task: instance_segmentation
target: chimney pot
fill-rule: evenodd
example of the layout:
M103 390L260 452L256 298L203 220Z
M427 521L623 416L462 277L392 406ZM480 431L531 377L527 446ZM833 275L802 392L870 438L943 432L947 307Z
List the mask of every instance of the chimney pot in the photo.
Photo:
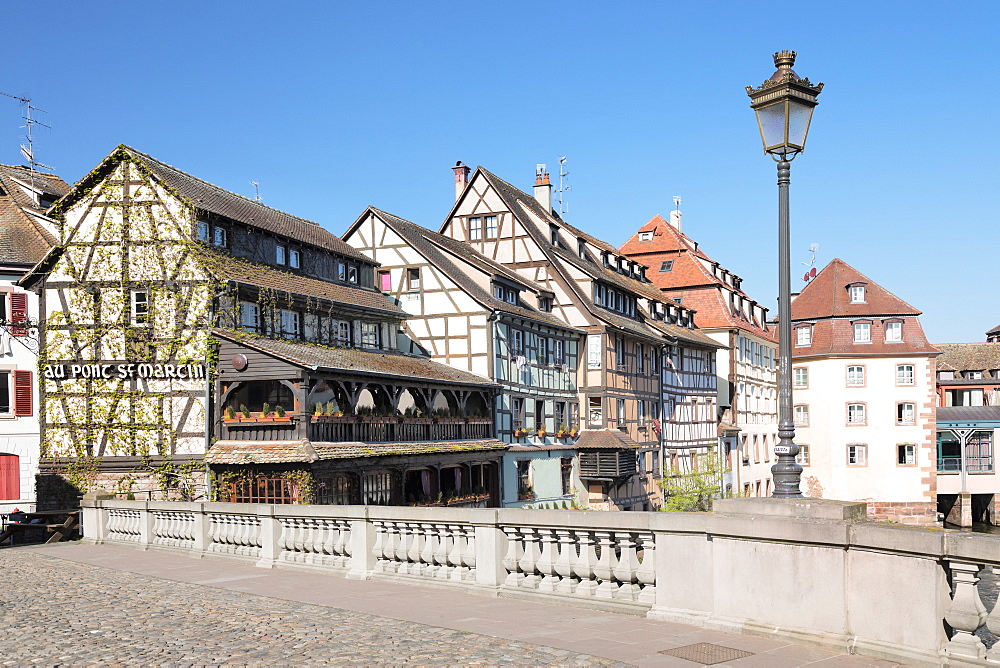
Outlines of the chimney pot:
M552 213L551 194L551 186L549 173L545 169L545 165L536 165L536 179L534 189L534 196L536 200L547 213Z
M458 161L454 167L452 167L455 179L455 200L457 201L461 196L469 180L470 168L462 163L462 161Z

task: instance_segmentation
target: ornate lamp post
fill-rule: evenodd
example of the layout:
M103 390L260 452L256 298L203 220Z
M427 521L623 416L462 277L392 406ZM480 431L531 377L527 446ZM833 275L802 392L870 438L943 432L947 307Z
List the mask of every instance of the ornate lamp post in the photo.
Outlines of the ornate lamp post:
M778 219L779 233L779 295L778 442L773 451L779 457L771 469L774 483L773 498L801 498L802 494L799 487L802 467L794 460L800 449L794 443L794 426L792 412L791 328L790 307L791 300L789 216L788 191L790 180L790 163L804 148L813 110L824 84L812 85L807 78L800 78L792 69L796 55L795 51L780 51L773 55L777 71L759 87L745 87L756 115L764 150L777 162L779 197Z

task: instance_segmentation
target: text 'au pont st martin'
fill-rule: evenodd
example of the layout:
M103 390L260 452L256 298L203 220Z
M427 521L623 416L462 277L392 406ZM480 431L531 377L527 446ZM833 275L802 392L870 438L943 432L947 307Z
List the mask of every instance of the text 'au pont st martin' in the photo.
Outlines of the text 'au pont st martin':
M67 364L45 365L43 374L46 379L86 378L103 379L133 379L137 378L168 379L202 379L206 377L204 364L186 364L120 363L116 364L98 363L96 364Z

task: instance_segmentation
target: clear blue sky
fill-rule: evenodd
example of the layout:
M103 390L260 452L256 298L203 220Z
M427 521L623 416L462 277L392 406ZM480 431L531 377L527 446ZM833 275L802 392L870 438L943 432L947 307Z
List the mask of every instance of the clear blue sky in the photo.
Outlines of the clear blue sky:
M524 189L530 189L535 163L547 163L554 174L558 155L569 156L570 222L617 245L652 216L672 209L671 196L682 195L685 229L712 257L745 278L744 287L764 305L776 305L776 195L774 163L762 153L744 85L757 85L773 72L773 51L798 50L797 73L827 84L814 117L807 149L792 169L793 285L800 285L810 243L820 243L819 267L838 256L924 312L923 324L931 342L979 341L1000 319L996 288L1000 233L998 226L997 33L1000 2L877 2L490 2L65 2L22 4L3 26L6 60L0 91L33 98L51 129L37 132L36 156L72 183L122 142L228 189L252 196L251 179L259 180L265 203L313 220L339 235L369 203L436 229L454 199L450 166L458 160L487 168ZM20 107L16 101L0 97L0 163L19 163Z

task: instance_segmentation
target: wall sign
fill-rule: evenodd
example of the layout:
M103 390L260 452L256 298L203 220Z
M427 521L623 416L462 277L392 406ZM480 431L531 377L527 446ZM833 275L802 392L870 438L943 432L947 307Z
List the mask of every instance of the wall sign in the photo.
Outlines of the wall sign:
M231 361L233 368L237 371L244 371L248 366L248 358L243 354L237 354L232 356Z
M141 378L164 379L206 379L205 365L201 364L119 363L92 363L90 364L62 364L46 365L42 375L47 379L91 379L128 379Z

